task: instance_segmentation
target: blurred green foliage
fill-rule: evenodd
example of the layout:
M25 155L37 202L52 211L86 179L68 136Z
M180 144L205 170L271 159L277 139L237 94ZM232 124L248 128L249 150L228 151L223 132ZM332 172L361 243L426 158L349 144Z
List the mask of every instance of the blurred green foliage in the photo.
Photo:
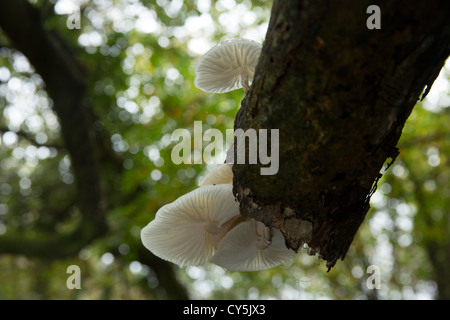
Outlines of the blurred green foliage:
M19 255L0 254L0 299L162 299L170 297L153 267L139 260L140 229L153 219L158 208L195 188L199 177L208 169L206 165L175 165L171 160L171 133L178 128L193 129L193 121L202 121L203 129L216 128L222 131L233 127L234 118L244 94L241 90L223 94L206 94L193 86L194 66L200 53L224 38L246 37L263 42L270 14L271 1L227 0L168 1L106 0L81 1L81 30L67 29L67 1L30 1L41 9L47 29L57 32L80 62L88 77L88 98L93 106L97 129L106 132L114 152L104 174L108 176L108 234L80 251L79 256L61 261L47 261ZM215 266L176 268L177 280L186 287L191 299L397 299L450 298L446 265L450 258L449 230L450 226L450 171L449 167L450 141L448 86L443 73L444 90L441 101L419 103L408 121L399 145L401 153L392 167L385 172L372 199L372 206L346 257L327 273L324 265L304 249L288 265L260 272L231 272ZM10 233L62 232L73 227L80 215L73 203L76 197L70 159L60 136L60 127L42 80L24 56L13 48L5 37L0 35L0 236ZM66 288L67 267L74 264L80 266L82 273L82 290L70 290ZM372 290L367 287L368 265L378 265L381 271L381 290Z

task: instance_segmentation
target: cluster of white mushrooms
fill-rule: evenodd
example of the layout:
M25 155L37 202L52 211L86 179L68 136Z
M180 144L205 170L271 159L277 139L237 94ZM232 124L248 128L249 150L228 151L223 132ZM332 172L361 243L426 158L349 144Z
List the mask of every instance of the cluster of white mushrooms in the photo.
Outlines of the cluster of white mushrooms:
M233 177L231 164L222 164L209 172L199 183L198 188L182 196L173 202L160 208L156 214L155 219L142 229L141 238L145 247L158 257L182 266L197 266L212 262L226 269L237 271L254 271L272 268L288 261L295 253L286 247L283 235L278 229L267 227L262 223L250 218L244 218L240 215L239 204L233 195L232 186ZM195 69L196 76L193 84L203 91L220 93L242 88L248 91L261 50L261 45L253 41L242 39L234 39L222 42L201 57Z

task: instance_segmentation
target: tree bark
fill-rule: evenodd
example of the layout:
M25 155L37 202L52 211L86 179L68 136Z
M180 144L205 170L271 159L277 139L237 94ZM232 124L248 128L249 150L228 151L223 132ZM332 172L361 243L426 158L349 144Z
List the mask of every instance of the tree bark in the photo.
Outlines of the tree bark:
M261 165L234 165L234 192L240 204L241 213L281 230L289 248L298 251L305 242L312 253L327 261L328 268L333 267L339 258L343 259L357 231L370 207L369 202L384 163L390 158L392 162L398 153L396 146L405 123L417 101L426 88L424 95L428 92L450 52L450 7L448 1L381 1L275 0L267 34L251 89L243 101L235 120L235 129L279 129L279 172L274 175L260 175ZM368 29L366 22L370 15L366 11L371 4L377 4L381 11L381 29Z

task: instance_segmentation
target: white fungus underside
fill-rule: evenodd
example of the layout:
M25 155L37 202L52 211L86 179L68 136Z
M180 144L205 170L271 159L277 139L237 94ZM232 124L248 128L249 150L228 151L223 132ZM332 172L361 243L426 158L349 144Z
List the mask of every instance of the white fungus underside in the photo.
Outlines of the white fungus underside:
M239 204L235 201L232 191L232 185L208 185L195 190L162 207L157 213L155 219L141 230L141 239L145 247L158 257L182 266L193 265L202 265L210 260L215 251L214 247L223 234L212 234L206 231L208 223L215 223L219 226L239 214Z
M198 88L206 92L217 93L222 93L238 89L243 87L243 82L246 78L251 83L261 50L262 45L253 41L242 39L235 39L222 42L210 50L201 57L195 68L195 74L194 85Z
M228 232L219 244L217 252L213 257L212 262L229 270L240 271L257 271L272 268L286 262L295 255L294 251L290 250L286 247L284 237L278 229L272 228L272 243L265 249L258 249L261 239L259 235L262 235L264 224L254 220L250 220L240 224Z

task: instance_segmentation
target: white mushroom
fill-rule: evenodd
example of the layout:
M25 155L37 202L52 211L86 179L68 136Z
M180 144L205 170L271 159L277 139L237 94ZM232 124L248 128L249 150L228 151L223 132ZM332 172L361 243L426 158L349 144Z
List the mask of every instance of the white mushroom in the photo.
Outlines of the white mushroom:
M212 262L227 269L237 271L257 271L272 268L286 262L294 256L294 252L286 247L284 237L278 229L273 228L269 229L262 223L252 219L241 223L228 232L218 245L217 253L212 257ZM267 234L267 230L270 230L271 236Z
M219 242L228 230L240 221L239 204L235 200L232 190L232 185L228 184L209 185L198 188L182 196L173 202L162 207L156 214L156 218L141 230L141 239L145 247L157 256L165 260L184 266L191 265L201 265L209 261L213 255Z
M232 165L228 164L222 164L216 167L215 167L206 174L199 182L199 186L211 185L218 184L232 184L233 180L233 178Z
M200 58L195 68L195 74L194 85L201 90L214 93L222 93L242 88L247 92L254 75L255 70L261 51L262 45L254 41L243 39L232 39L221 42L211 49Z

